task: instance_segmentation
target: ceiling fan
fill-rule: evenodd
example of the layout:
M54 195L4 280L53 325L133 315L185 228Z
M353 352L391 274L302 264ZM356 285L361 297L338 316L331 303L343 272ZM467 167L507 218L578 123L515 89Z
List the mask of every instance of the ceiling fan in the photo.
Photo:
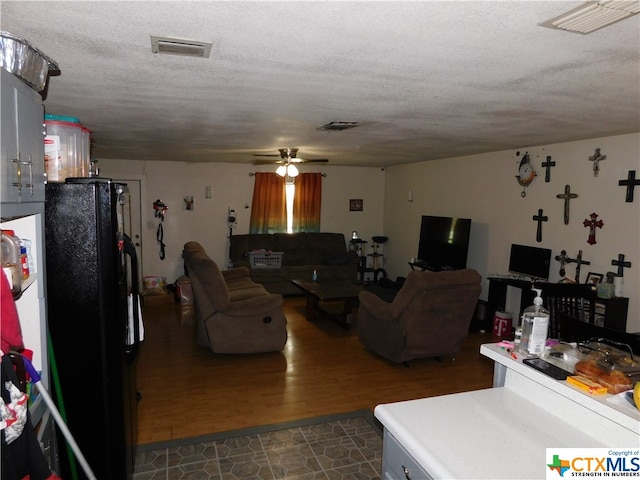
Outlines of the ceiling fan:
M283 148L279 149L280 154L254 154L255 157L279 157L280 159L275 161L267 160L258 160L254 161L254 164L281 164L288 165L292 163L325 163L329 161L329 159L307 159L297 158L298 148L292 147L294 148Z

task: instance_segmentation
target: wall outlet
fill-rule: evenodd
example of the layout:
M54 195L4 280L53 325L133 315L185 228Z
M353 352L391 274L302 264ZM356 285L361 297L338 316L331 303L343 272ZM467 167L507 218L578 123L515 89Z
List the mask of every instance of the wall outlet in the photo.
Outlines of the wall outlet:
M212 187L210 186L206 186L205 189L205 198L212 198Z

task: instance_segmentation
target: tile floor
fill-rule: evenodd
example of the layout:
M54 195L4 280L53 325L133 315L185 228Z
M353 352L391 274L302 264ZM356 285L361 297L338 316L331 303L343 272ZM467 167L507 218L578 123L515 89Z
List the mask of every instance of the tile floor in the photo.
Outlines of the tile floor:
M381 432L366 417L356 417L321 423L281 429L260 431L259 426L255 433L224 438L202 438L189 445L178 445L155 449L139 448L133 480L265 480L270 479L307 480L349 480L380 479L382 452Z

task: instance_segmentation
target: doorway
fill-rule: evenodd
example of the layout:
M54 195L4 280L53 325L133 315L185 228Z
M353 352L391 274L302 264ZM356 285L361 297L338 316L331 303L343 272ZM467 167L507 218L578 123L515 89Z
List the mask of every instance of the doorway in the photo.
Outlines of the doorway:
M129 234L136 249L139 277L139 282L142 282L144 275L142 267L143 244L142 233L142 212L141 208L142 202L142 180L133 178L121 178L117 179L113 178L114 182L127 184L128 188L128 201L125 206L124 213L124 225L125 231Z

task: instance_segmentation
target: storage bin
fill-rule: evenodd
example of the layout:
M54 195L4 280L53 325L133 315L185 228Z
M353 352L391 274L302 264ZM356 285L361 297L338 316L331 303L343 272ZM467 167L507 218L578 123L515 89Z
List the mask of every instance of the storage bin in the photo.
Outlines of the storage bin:
M82 136L83 128L79 120L75 117L46 114L45 119L45 169L48 182L64 182L66 178L77 177L82 177L81 159L82 153Z
M258 269L281 268L282 264L283 252L249 252L248 257L249 263L251 268Z

